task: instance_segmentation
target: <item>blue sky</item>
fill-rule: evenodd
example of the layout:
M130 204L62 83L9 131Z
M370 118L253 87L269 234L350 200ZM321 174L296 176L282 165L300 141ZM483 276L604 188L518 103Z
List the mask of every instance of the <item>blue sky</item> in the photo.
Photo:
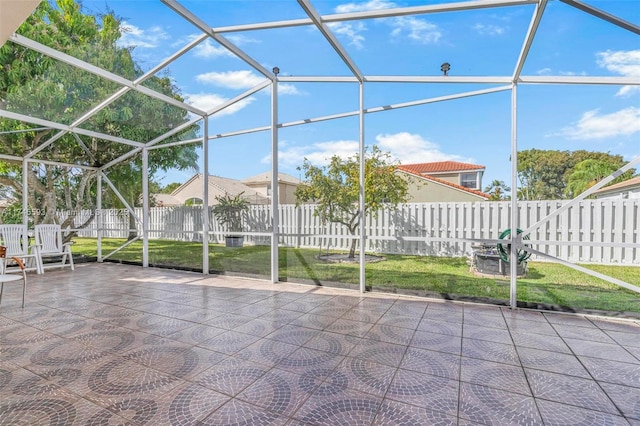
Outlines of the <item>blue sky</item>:
M364 75L441 75L440 64L450 62L450 76L509 76L513 73L535 5L520 5L505 7L336 23L329 26ZM366 145L376 144L403 163L454 160L486 165L485 185L495 178L510 183L511 91L368 114L365 118ZM640 154L640 86L518 85L518 148L573 150L583 149L621 154L629 161ZM640 37L558 1L549 2L522 73L531 76L640 76ZM280 67L280 76L351 76L350 71L314 26L230 33L223 35L266 68ZM188 102L206 110L245 91L264 80L259 73L209 39L165 69ZM126 34L120 43L135 47L134 56L145 70L151 68L201 33L158 0L109 1L107 5L125 20ZM305 157L319 164L333 154L348 155L356 152L359 133L357 116L281 129L279 136L279 170L300 177L297 168ZM358 109L358 85L351 83L280 83L279 122L287 122L352 111ZM251 23L308 17L295 0L223 1L182 1L180 3L214 28ZM214 140L210 146L210 173L233 178L248 177L270 169L271 140L269 131ZM367 83L365 87L365 107L370 108L496 87L482 84ZM269 87L210 120L211 135L270 125ZM315 1L313 5L321 15L439 3L443 1ZM587 0L586 3L640 26L640 9L636 0ZM184 182L192 173L172 171L162 177L163 183ZM84 0L84 7L91 12L105 11L105 1Z

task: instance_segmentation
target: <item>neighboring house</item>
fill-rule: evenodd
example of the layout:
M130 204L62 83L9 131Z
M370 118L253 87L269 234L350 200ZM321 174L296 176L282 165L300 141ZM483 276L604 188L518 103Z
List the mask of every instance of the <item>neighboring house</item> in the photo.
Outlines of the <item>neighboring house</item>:
M295 204L296 200L295 196L295 192L297 188L302 182L298 179L290 175L283 173L278 173L278 200L279 204ZM241 182L271 200L272 190L271 185L272 173L269 171L242 180Z
M153 200L151 205L159 207L174 206L181 205L183 204L180 200L170 194L159 193L155 193L150 195L152 200ZM141 199L143 197L140 197L140 201Z
M634 199L640 199L640 176L637 176L619 183L602 188L593 193L594 196L599 199L611 198Z
M441 202L486 201L491 196L481 191L482 185L482 177L485 170L485 166L451 161L426 163L398 165L396 172L406 175L409 183L408 194L409 202Z
M218 176L208 176L209 205L217 204L216 197L223 196L227 194L233 196L242 193L242 197L252 204L269 204L271 199L271 173L267 172L246 179L242 181ZM196 174L186 182L177 188L170 194L152 194L156 206L175 206L189 204L202 204L203 180L203 174ZM280 204L295 203L294 191L301 182L292 176L279 174L279 200Z

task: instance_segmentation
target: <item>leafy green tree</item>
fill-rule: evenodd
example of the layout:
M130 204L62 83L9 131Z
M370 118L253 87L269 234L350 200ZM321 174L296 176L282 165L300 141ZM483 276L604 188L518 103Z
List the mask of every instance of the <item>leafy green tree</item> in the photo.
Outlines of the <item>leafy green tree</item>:
M102 101L116 92L120 87L95 75L64 64L31 50L7 41L0 49L0 108L62 123L71 123ZM111 12L96 16L83 13L81 5L73 0L56 0L55 2L43 1L17 32L26 37L131 80L143 75L143 71L132 58L131 49L117 46L121 33L121 20ZM131 90L114 103L79 125L90 130L146 143L189 119L186 111ZM95 209L96 175L92 170L33 162L28 169L29 192L28 203L31 208L37 207L47 213L43 216L33 218L36 223L57 220L57 209ZM79 165L101 166L131 150L132 146L81 136L81 143L72 134L65 134L33 158ZM6 119L0 119L0 153L21 157L39 147L59 131L44 129ZM140 154L128 159L118 167L106 169L105 172L133 206L141 194L142 164ZM152 178L158 171L171 168L197 169L197 157L195 146L183 146L150 151L149 174ZM17 199L22 195L22 164L5 161L0 168L0 184L11 188ZM153 77L145 81L144 86L179 100L183 100L168 75ZM104 207L117 206L117 198L106 195ZM62 226L78 227L86 224L73 224L73 214ZM184 131L185 137L195 137L195 130Z
M167 185L160 190L160 193L166 194L170 194L175 190L183 184L176 182L174 182Z
M352 235L355 235L360 223L359 194L359 166L360 158L358 154L347 158L336 156L331 157L330 162L327 166L320 167L312 165L306 158L300 168L304 172L305 182L296 189L296 203L315 203L317 206L314 214L319 217L322 223L332 222L344 225ZM392 162L390 154L383 152L375 145L372 150L365 154L365 172L364 183L365 197L364 208L365 212L372 212L375 216L383 205L394 207L399 203L407 203L408 183L404 178L395 173L396 165ZM357 244L357 239L353 239L350 247L349 258L355 258L355 251Z
M493 180L490 185L487 186L484 190L484 192L490 195L489 200L492 201L499 201L506 200L510 199L510 196L506 194L512 189L501 180Z
M573 197L577 196L591 187L617 170L616 166L610 163L600 160L588 159L576 164L568 178L568 182L566 190L566 195L569 197Z
M593 152L584 150L570 151L544 150L531 149L518 152L518 177L520 182L519 199L532 200L561 199L573 192L568 190L568 180L577 164L588 159L612 166L615 171L626 163L621 155L617 155L601 152ZM629 179L635 171L630 170L623 174L618 180Z

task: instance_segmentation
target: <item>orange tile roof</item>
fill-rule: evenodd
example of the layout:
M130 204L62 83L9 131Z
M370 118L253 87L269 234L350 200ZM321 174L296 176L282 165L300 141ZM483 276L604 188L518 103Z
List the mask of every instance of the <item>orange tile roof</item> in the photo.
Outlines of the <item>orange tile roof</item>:
M409 168L404 165L399 165L398 169L405 172L419 177L428 180L435 182L466 192L470 193L483 198L487 201L490 197L490 194L485 193L481 191L464 187L460 185L432 176L423 174L413 171ZM463 162L458 164L464 164ZM424 164L429 164L428 162Z
M485 166L453 161L444 161L440 162L421 163L411 164L405 164L401 166L404 170L420 174L440 173L449 172L453 172L473 170L484 170Z

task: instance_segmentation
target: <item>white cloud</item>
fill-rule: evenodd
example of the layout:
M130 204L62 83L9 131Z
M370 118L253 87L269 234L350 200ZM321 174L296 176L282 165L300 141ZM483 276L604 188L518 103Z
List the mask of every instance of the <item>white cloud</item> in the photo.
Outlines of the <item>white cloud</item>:
M456 155L448 154L441 151L438 145L424 139L421 135L405 132L393 134L381 134L376 137L376 144L382 151L390 152L393 158L405 164L423 162L444 161L448 160L472 162L475 160ZM300 166L306 157L312 164L320 166L328 164L330 158L335 155L345 158L355 155L359 149L358 141L350 140L339 140L318 143L302 147L292 145L279 151L279 160L284 166L293 167ZM265 163L270 162L270 156L266 156L261 160Z
M413 134L406 132L401 132L394 134L381 134L376 137L377 144L382 150L391 152L392 156L404 164L443 161L451 160L456 161L473 162L473 159L467 158L459 155L443 153L438 144L432 142L425 139L420 134Z
M436 25L425 20L412 17L397 17L392 22L393 29L391 35L396 37L407 33L408 38L423 44L437 43L442 35L437 25Z
M251 38L245 35L239 34L235 35L230 35L226 37L227 39L233 43L238 46L256 43L262 43L262 41L258 39Z
M125 21L123 21L120 26L122 32L122 36L118 41L118 45L125 47L150 48L157 48L162 42L162 41L170 38L168 34L159 26L153 26L146 30L140 28Z
M284 83L279 83L278 86L278 94L281 95L301 95L306 94L306 93L299 90L295 85Z
M214 58L222 56L234 56L232 53L222 46L214 44L210 38L208 38L202 42L197 45L194 49L195 56L202 58Z
M349 3L337 6L335 9L335 13L348 13L364 11L383 9L387 9L392 8L397 6L396 3L382 0L368 0L370 1L359 3Z
M609 50L597 53L597 62L600 67L605 68L610 71L625 76L636 77L640 76L640 50L620 51L614 51ZM617 92L616 96L626 96L640 91L640 86L624 86Z
M579 72L571 71L559 71L559 74L565 76L585 76L588 74L584 71Z
M349 45L352 45L362 50L365 37L361 34L368 29L363 22L333 22L326 25L337 35L347 39ZM370 0L362 3L350 3L339 5L334 9L336 13L348 13L391 8L396 6L395 2L390 2L382 0Z
M219 95L211 93L207 94L202 93L198 94L185 94L188 103L202 110L207 111L226 102L228 99ZM244 108L254 101L255 97L248 97L232 105L217 113L214 117L218 117L233 114Z
M583 140L600 139L623 136L629 136L640 131L640 108L633 107L629 107L610 114L599 114L599 110L588 111L583 114L579 121L562 129L557 135L564 136L570 139Z
M358 141L348 140L340 140L336 141L321 142L308 146L291 146L280 150L278 156L279 160L283 166L293 167L301 166L305 157L313 164L319 166L327 165L331 157L335 155L345 158L352 156L358 152L359 146ZM270 155L262 159L263 164L270 162Z
M247 89L252 88L265 81L265 78L248 70L241 71L213 72L197 75L196 80L203 83L231 89ZM279 83L278 90L280 95L301 95L306 94L293 85L285 83Z
M577 72L575 71L557 71L557 75L568 76L584 76L589 75L584 71ZM550 75L555 71L548 67L547 68L543 68L537 71L536 70L536 74L541 75Z
M439 40L442 34L436 25L425 20L409 16L400 16L402 17L378 19L378 22L383 22L392 27L391 35L395 37L406 36L410 39L423 44L435 43ZM335 22L327 25L336 34L349 40L349 44L354 46L359 49L363 48L365 38L362 33L368 29L363 22ZM348 13L393 8L398 6L395 2L380 0L371 0L361 3L348 3L340 5L335 8L335 13Z
M366 30L366 26L361 22L350 23L340 22L327 23L328 26L336 35L345 37L349 40L348 44L352 45L359 49L363 49L363 42L365 41L365 37L361 33Z
M475 31L482 35L498 36L504 34L506 31L506 27L503 27L491 24L486 25L484 24L478 23L473 26L473 28Z
M253 87L264 81L265 77L257 75L250 71L242 70L243 71L211 72L197 75L196 80L200 82L233 89L248 89Z

